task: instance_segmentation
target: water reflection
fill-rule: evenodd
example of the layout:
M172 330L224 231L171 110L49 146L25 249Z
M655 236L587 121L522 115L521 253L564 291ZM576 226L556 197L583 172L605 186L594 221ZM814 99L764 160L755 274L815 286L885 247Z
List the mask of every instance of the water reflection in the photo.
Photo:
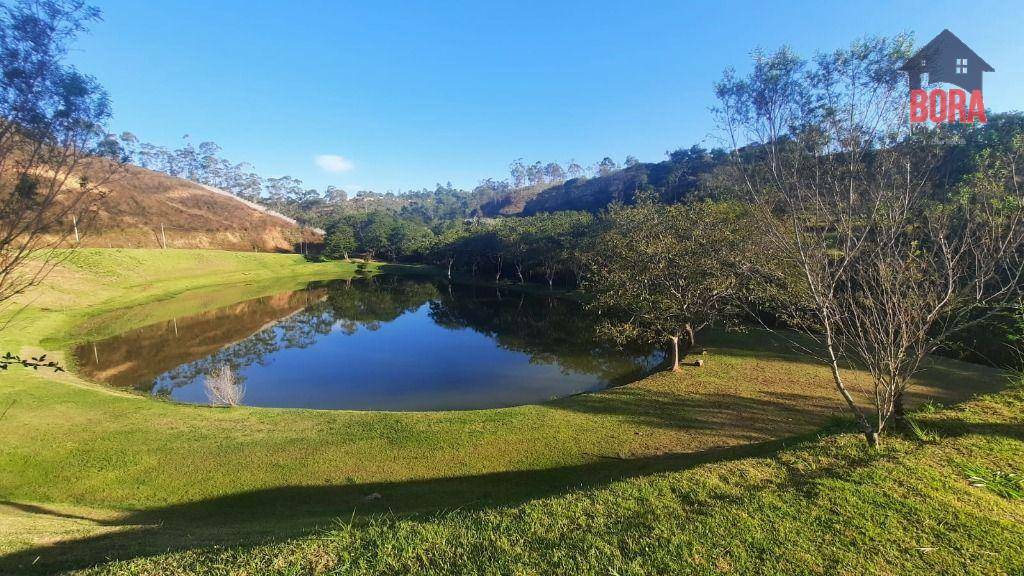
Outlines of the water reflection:
M306 289L269 296L144 327L78 347L76 354L79 373L115 386L132 387L185 402L206 403L203 382L216 371L228 366L239 384L245 386L245 405L374 410L428 410L488 408L538 402L630 381L651 370L663 355L648 349L621 351L595 338L593 319L571 300L482 287L446 285L397 275L368 279L311 283Z

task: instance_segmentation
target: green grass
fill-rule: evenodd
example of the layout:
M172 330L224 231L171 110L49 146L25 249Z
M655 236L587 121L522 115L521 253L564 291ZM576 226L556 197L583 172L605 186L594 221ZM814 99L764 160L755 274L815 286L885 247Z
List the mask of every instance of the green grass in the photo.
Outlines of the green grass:
M394 413L202 407L176 404L120 393L74 376L17 371L0 377L0 444L0 573L44 573L59 569L83 569L102 574L485 573L979 573L1018 573L1024 569L1023 505L968 483L964 466L1011 472L1024 471L1024 390L1016 389L915 416L919 425L939 438L927 444L891 436L880 452L868 452L849 427L823 369L764 332L708 335L709 364L677 374L658 374L628 386L534 406L465 412ZM350 276L355 265L311 264L293 256L169 250L82 250L24 301L29 304L0 335L0 349L62 353L86 335L129 328L189 312L295 288L312 278ZM913 401L955 403L978 391L1001 389L1004 373L943 359L932 365L916 386Z

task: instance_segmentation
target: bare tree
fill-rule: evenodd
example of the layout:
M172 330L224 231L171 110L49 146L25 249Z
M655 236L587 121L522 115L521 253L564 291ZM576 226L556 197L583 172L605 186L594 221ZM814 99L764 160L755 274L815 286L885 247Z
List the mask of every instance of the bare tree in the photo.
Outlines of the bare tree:
M63 244L87 216L89 202L124 160L119 140L103 132L103 122L111 115L107 95L95 80L64 63L68 43L100 16L97 10L77 0L55 0L44 2L23 1L0 7L0 152L0 306L41 280L64 254L48 249Z
M805 328L816 343L811 351L831 368L833 383L873 447L894 415L901 413L904 393L927 356L957 331L982 320L1019 296L1024 206L1016 170L1021 144L996 158L981 159L981 170L960 187L941 187L935 172L957 131L909 125L906 81L896 71L912 47L908 37L857 41L848 49L818 56L810 65L785 48L769 55L756 53L753 71L745 79L728 70L716 89L720 102L718 117L730 141L737 180L759 210L768 243L779 254L775 280L791 288L778 300L791 323ZM873 384L868 394L874 413L870 418L855 401L845 379L846 365L868 370Z

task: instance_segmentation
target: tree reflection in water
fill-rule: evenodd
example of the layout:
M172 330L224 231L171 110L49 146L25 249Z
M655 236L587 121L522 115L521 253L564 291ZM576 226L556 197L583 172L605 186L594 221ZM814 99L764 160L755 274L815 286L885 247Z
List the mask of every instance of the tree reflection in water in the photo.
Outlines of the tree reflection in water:
M228 366L242 385L252 373L268 378L261 370L300 350L317 348L304 357L310 377L328 381L314 384L328 387L350 372L354 363L365 357L368 364L349 386L409 386L412 379L440 380L444 367L437 349L452 353L467 349L458 364L471 364L482 378L462 392L474 395L491 380L487 370L494 370L495 382L507 387L515 374L529 387L531 378L541 388L556 375L575 378L572 390L560 385L551 390L553 396L628 382L650 371L663 355L645 348L622 351L596 338L595 319L570 299L467 285L449 285L416 278L386 275L349 281L314 282L302 290L265 297L148 326L79 347L76 352L78 370L87 376L118 386L138 388L160 396L176 396L176 391L202 381L220 366ZM504 398L501 402L548 399L540 390ZM326 373L319 364L335 362L340 350L349 354L345 363ZM369 342L370 333L383 332L388 327L387 340ZM323 341L339 337L347 339L326 349ZM459 407L484 407L488 402L483 399ZM479 336L468 341L456 335L468 331ZM343 400L332 400L330 407L348 407ZM395 409L406 409L417 404L397 403ZM491 343L480 349L480 336ZM507 352L499 355L488 347ZM517 361L523 355L529 362Z

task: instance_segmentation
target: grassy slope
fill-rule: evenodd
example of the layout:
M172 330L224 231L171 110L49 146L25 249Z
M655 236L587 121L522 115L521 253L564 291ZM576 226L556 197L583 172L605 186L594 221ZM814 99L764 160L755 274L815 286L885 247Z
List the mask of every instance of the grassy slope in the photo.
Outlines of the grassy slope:
M1013 567L1021 552L1020 507L966 486L951 457L975 461L983 453L992 466L1021 469L1020 396L1012 392L974 406L971 417L984 421L981 436L956 428L956 438L925 448L897 442L882 455L866 455L849 434L787 448L775 438L809 433L829 421L839 407L827 385L827 372L759 334L713 336L710 366L679 375L661 374L623 388L536 406L472 412L405 414L210 408L169 404L117 393L78 379L17 371L1 377L0 407L12 406L0 426L0 572L86 566L107 558L130 558L170 551L171 555L110 567L111 572L163 573L175 566L186 572L214 562L249 572L304 573L318 566L402 571L426 565L443 572L447 562L472 562L482 571L587 570L626 573L648 570L776 567L787 572L804 565L821 572L845 562L886 573L885 561L925 570L932 561L944 566ZM31 305L0 336L0 348L64 350L103 313L124 328L175 316L185 310L292 289L310 278L351 274L338 265L306 264L298 257L217 252L90 250L79 252L31 297ZM1000 373L944 361L928 373L922 392L945 399L1000 386ZM863 511L901 530L893 542L873 530L862 534L856 518ZM930 540L947 547L926 554L904 547L908 539ZM328 533L316 531L340 517L355 518L352 526ZM962 426L963 414L943 413L945 428ZM212 285L245 281L245 288L226 290ZM201 551L241 543L259 548Z
M323 239L307 230L304 234L295 223L266 213L250 206L226 193L219 194L193 182L131 165L112 167L108 161L97 159L85 168L85 175L95 182L104 182L101 193L87 201L93 209L88 217L78 223L82 230L81 246L100 247L159 248L164 241L171 248L210 248L251 251L255 248L267 252L294 252L302 236L308 241L319 242Z

